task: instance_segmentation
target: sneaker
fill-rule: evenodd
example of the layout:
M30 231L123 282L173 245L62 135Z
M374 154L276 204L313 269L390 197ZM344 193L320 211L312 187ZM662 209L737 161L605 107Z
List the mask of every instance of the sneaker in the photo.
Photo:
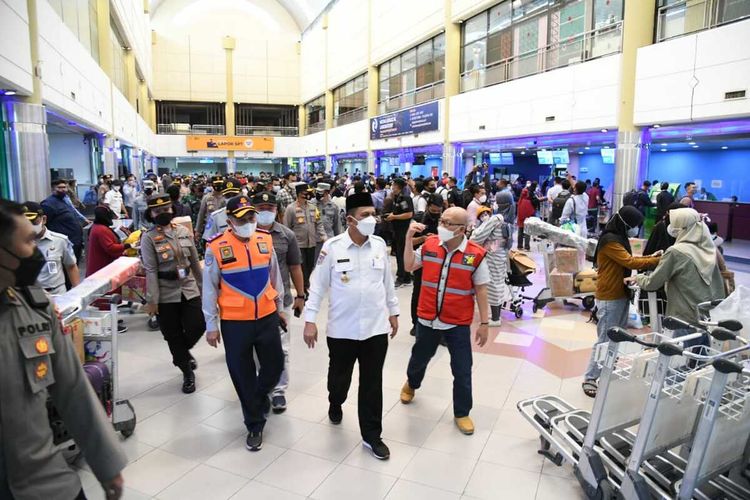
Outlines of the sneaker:
M277 395L272 397L271 403L271 407L274 414L281 414L287 409L287 405L286 400L284 395Z
M263 436L262 431L257 432L252 432L248 433L246 440L246 448L250 451L255 452L261 450L262 446Z
M125 324L121 323L118 322L118 326L117 329L119 335L128 331L128 327Z
M336 405L330 404L328 413L329 419L332 424L336 425L340 424L343 418L343 413L342 409L340 405Z
M489 322L489 326L492 327L497 327L501 326L502 322L502 319L499 319L495 320L491 319Z
M400 395L400 399L403 404L409 404L414 399L415 395L415 389L411 388L407 380L402 387Z
M454 420L456 425L461 432L466 435L472 435L474 432L474 426L473 422L469 416L463 417L456 417Z
M374 457L380 460L388 460L390 456L390 451L386 444L379 438L371 441L363 440L363 446L369 449Z

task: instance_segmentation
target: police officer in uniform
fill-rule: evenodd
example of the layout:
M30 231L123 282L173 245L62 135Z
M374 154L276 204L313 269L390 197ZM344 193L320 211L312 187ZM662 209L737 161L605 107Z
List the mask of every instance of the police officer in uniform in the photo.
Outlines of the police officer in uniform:
M302 255L302 264L304 277L305 289L309 289L309 278L315 266L315 256L317 244L327 239L320 212L316 206L310 201L313 191L307 183L298 183L295 187L297 198L295 203L287 207L284 217L284 224L295 233Z
M210 213L210 214L203 233L203 240L208 241L215 235L223 233L228 228L226 210L224 206L222 207ZM226 201L240 193L240 184L238 180L233 178L226 179L221 188L221 194Z
M271 236L267 231L257 230L256 210L247 196L239 195L227 201L229 228L209 241L206 248L204 272L203 309L206 318L208 343L214 347L223 339L229 372L240 401L247 430L246 447L251 451L259 451L262 446L263 429L270 406L268 395L278 383L284 364L284 357L279 330L287 328L286 319L282 313L284 288ZM257 372L253 352L257 355L259 368Z
M382 371L388 347L388 332L393 339L398 329L399 306L391 272L389 252L383 239L373 234L376 226L375 210L371 195L365 192L350 195L346 200L348 230L340 235L328 240L321 251L316 269L312 276L309 298L305 311L304 341L312 349L317 341L317 328L315 321L326 293L330 290L327 335L329 354L328 387L329 395L329 420L338 425L343 419L342 405L347 397L355 362L359 363L358 417L364 446L370 449L375 457L382 460L389 459L390 451L381 438L382 428Z
M72 286L77 286L80 281L80 274L72 244L65 235L51 231L46 228L46 217L40 204L35 202L26 202L24 206L26 218L32 223L32 228L36 235L36 244L46 259L46 263L42 268L37 279L37 285L45 289L49 294L58 295L66 292L66 272Z
M102 485L108 499L120 499L123 487L121 471L128 463L111 426L82 368L72 342L64 337L60 323L47 296L41 288L34 286L39 272L45 264L45 257L36 246L35 234L20 205L6 200L0 200L0 290L0 378L2 385L0 392L0 498L20 500L52 499L71 500L85 499L78 474L69 468L60 450L53 445L53 436L49 423L47 399L51 397L67 428L81 448L92 471Z
M225 206L226 201L221 192L224 186L224 182L221 176L215 176L211 178L212 192L208 193L203 196L196 220L195 231L195 236L196 242L202 238L206 224L211 213Z
M159 313L159 326L172 354L173 362L183 373L182 392L191 394L196 388L194 371L198 366L190 352L205 331L205 322L200 301L202 281L202 272L196 247L192 236L184 226L172 222L173 210L170 195L154 195L149 199L147 216L155 226L141 237L141 256L147 279L147 312L152 315Z
M327 239L329 239L342 233L342 228L341 215L342 211L331 199L330 195L331 185L325 182L318 182L315 190L316 204L321 215L324 229ZM324 242L320 241L317 245L315 259L317 259L321 248Z

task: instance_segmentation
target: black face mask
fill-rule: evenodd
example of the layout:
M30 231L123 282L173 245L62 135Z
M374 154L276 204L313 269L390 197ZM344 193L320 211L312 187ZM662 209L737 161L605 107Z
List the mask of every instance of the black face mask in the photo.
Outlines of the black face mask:
M160 226L165 226L169 225L173 218L173 214L168 212L158 214L154 219L155 223Z
M146 196L151 196L152 192L153 194L153 189L145 189L144 192Z
M428 187L426 190L430 193L434 193L436 190L436 188L434 187Z
M53 195L59 199L64 199L66 195L66 193L57 191Z
M46 263L46 259L38 247L35 247L33 254L26 258L21 258L6 248L4 250L14 257L19 261L19 265L15 270L2 266L13 273L15 278L15 286L22 287L34 285L42 268Z
M321 200L323 198L323 194L319 193L317 193L316 192L315 197L317 200Z

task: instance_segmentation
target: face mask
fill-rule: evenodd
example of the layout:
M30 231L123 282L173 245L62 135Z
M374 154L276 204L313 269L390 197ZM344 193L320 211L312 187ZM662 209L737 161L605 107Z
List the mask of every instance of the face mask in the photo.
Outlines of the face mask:
M316 192L315 197L317 200L321 200L323 198L323 194L319 193L317 193Z
M19 266L14 270L4 266L3 267L14 274L15 280L15 286L20 287L30 286L34 285L41 270L46 263L46 259L38 247L35 247L33 254L29 257L25 258L21 258L6 248L5 250L19 261Z
M147 196L149 196L153 193L153 189L152 189L148 188L150 189L145 189L144 192Z
M634 238L638 236L639 232L639 228L637 227L632 227L634 228L630 228L627 230L627 234L629 238Z
M670 224L667 227L667 232L671 237L676 239L681 231L679 229L674 227Z
M275 221L276 215L273 211L261 211L257 213L257 221L259 225L264 226L270 226Z
M66 194L67 193L63 192L56 191L53 195L59 199L61 199L65 198Z
M272 189L274 193L278 193L280 191L281 187L280 185L274 185Z
M251 222L241 225L233 225L234 232L240 237L245 238L249 238L255 232L257 223L255 222Z
M364 236L368 236L373 235L375 230L377 222L376 218L373 216L369 216L361 220L357 221L357 230Z
M154 219L155 223L160 226L167 226L171 222L173 218L173 214L168 212L158 214Z
M426 192L433 193L437 190L436 189L435 187L428 187Z
M455 237L455 233L451 230L443 226L438 226L438 236L441 243L445 243Z
M41 234L44 229L44 225L43 224L39 224L37 225L33 225L32 228L35 234L37 235Z
M113 186L113 189L118 192L120 191L120 186Z
M485 203L487 200L487 196L485 195L481 195L479 198L479 202L481 203Z

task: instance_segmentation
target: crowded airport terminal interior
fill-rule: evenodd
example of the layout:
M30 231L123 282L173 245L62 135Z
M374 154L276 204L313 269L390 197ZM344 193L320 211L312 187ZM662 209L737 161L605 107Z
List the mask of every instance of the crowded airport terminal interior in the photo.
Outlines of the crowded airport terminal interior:
M750 96L750 0L0 0L0 499L321 500L750 500Z

